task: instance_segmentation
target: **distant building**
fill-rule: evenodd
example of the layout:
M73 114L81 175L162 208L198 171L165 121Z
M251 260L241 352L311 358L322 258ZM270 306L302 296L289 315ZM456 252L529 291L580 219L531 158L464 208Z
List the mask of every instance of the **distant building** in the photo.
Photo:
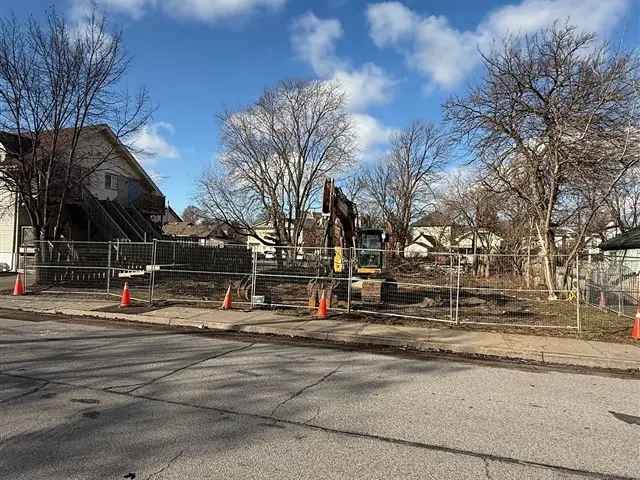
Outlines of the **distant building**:
M267 221L255 224L253 228L257 236L266 241L260 240L254 236L247 236L246 241L248 246L259 253L268 256L272 256L275 252L274 244L276 238L275 235L275 230L272 224ZM318 212L310 212L305 221L298 240L299 247L317 247L321 245L323 232L322 231L322 215Z
M486 228L481 228L475 231L468 226L458 224L450 220L446 215L436 211L426 215L412 225L412 241L405 251L406 253L418 255L426 254L430 252L456 252L469 255L474 253L479 254L495 252L501 247L503 240L501 236Z
M163 226L163 233L168 237L174 240L181 240L197 242L201 245L220 246L227 244L244 244L246 240L244 236L237 234L231 227L221 224L195 223L179 221L168 223Z

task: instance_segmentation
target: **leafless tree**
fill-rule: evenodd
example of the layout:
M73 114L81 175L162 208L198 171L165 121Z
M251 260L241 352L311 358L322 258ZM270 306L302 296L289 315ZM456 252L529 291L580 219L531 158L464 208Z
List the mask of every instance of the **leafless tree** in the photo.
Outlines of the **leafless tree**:
M451 220L453 224L462 225L471 235L474 271L478 274L480 263L478 257L478 252L484 254L484 275L489 276L489 254L496 253L499 247L498 240L499 223L498 216L500 208L501 198L495 191L484 184L481 178L477 178L475 175L459 171L455 171L448 175L446 186L442 196L439 200L443 210Z
M617 227L620 232L625 232L633 228L640 226L640 168L635 167L627 173L613 190L611 195L607 200L607 211L606 222L612 222ZM603 225L606 227L610 225Z
M633 54L613 50L590 34L580 33L571 27L556 25L535 34L509 38L500 49L483 56L484 78L464 96L451 98L445 105L445 114L458 138L464 140L496 191L511 193L523 202L534 219L533 224L543 258L545 279L550 299L557 299L555 228L576 221L576 213L590 203L589 214L582 217L575 244L563 262L565 271L577 254L592 221L628 170L639 162L637 139L632 138L638 125L638 96L635 90L638 80L638 62Z
M92 13L81 26L71 25L51 8L43 25L33 18L21 24L15 17L0 20L0 125L7 154L0 168L0 184L6 192L18 195L40 240L60 237L64 211L63 206L71 193L90 181L94 173L113 157L109 151L96 152L83 140L91 134L91 125L107 124L115 134L117 142L127 143L148 121L150 114L148 96L144 90L132 96L120 86L129 66L121 33L109 30L105 17Z
M197 206L189 205L183 210L182 215L182 219L184 222L196 224L202 222L204 215Z
M434 194L433 187L448 157L449 149L449 141L441 129L433 123L423 122L414 122L409 127L393 136L389 153L366 173L365 178L368 195L372 203L380 212L396 249L402 252L411 242L411 226L413 222L426 213L433 200Z
M242 110L220 114L222 151L219 157L219 170L206 172L200 180L199 207L211 218L225 223L240 233L251 236L268 245L299 245L305 221L312 207L317 204L319 193L325 177L340 174L353 164L355 146L351 118L345 108L345 101L337 86L327 82L283 81L273 88L266 90L257 102ZM255 227L261 222L268 222L273 232L268 237Z

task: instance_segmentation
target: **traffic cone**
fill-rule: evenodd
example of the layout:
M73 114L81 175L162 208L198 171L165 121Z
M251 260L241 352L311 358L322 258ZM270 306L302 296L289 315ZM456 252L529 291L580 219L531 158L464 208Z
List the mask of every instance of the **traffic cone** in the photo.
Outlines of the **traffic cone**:
M640 340L640 305L639 305L636 313L631 332L631 337L636 340Z
M229 286L225 295L222 307L223 310L228 310L232 309L232 304L231 287Z
M20 275L18 272L16 279L13 292L13 296L20 296L25 294L24 286L23 286Z
M125 282L122 293L121 298L120 307L129 307L131 304L131 297L129 289L128 284L129 283Z
M603 290L601 290L600 295L599 303L599 307L604 310L607 309L607 302L605 294Z
M327 302L325 292L323 289L322 294L320 299L319 306L317 316L322 319L324 319L328 318L328 313Z

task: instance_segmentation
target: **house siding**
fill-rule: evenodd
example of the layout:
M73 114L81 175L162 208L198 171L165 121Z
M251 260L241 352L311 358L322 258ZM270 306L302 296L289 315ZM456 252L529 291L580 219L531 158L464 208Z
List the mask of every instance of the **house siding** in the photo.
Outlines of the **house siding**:
M15 195L5 190L0 191L0 271L5 269L16 270L15 239Z

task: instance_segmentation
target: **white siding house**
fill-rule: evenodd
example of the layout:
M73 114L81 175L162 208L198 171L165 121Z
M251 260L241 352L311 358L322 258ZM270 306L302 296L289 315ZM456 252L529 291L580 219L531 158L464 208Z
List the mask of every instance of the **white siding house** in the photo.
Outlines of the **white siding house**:
M77 155L79 171L92 172L83 186L69 193L63 212L62 234L64 239L77 240L122 240L141 241L161 237L162 221L176 216L171 212L167 213L164 196L158 187L129 150L119 142L112 130L107 125L98 125L85 128L82 132ZM24 236L26 241L30 223L25 208L19 208L20 203L15 193L11 193L0 185L0 271L4 268L15 269L17 252ZM4 146L16 135L0 133L0 162L12 151Z

